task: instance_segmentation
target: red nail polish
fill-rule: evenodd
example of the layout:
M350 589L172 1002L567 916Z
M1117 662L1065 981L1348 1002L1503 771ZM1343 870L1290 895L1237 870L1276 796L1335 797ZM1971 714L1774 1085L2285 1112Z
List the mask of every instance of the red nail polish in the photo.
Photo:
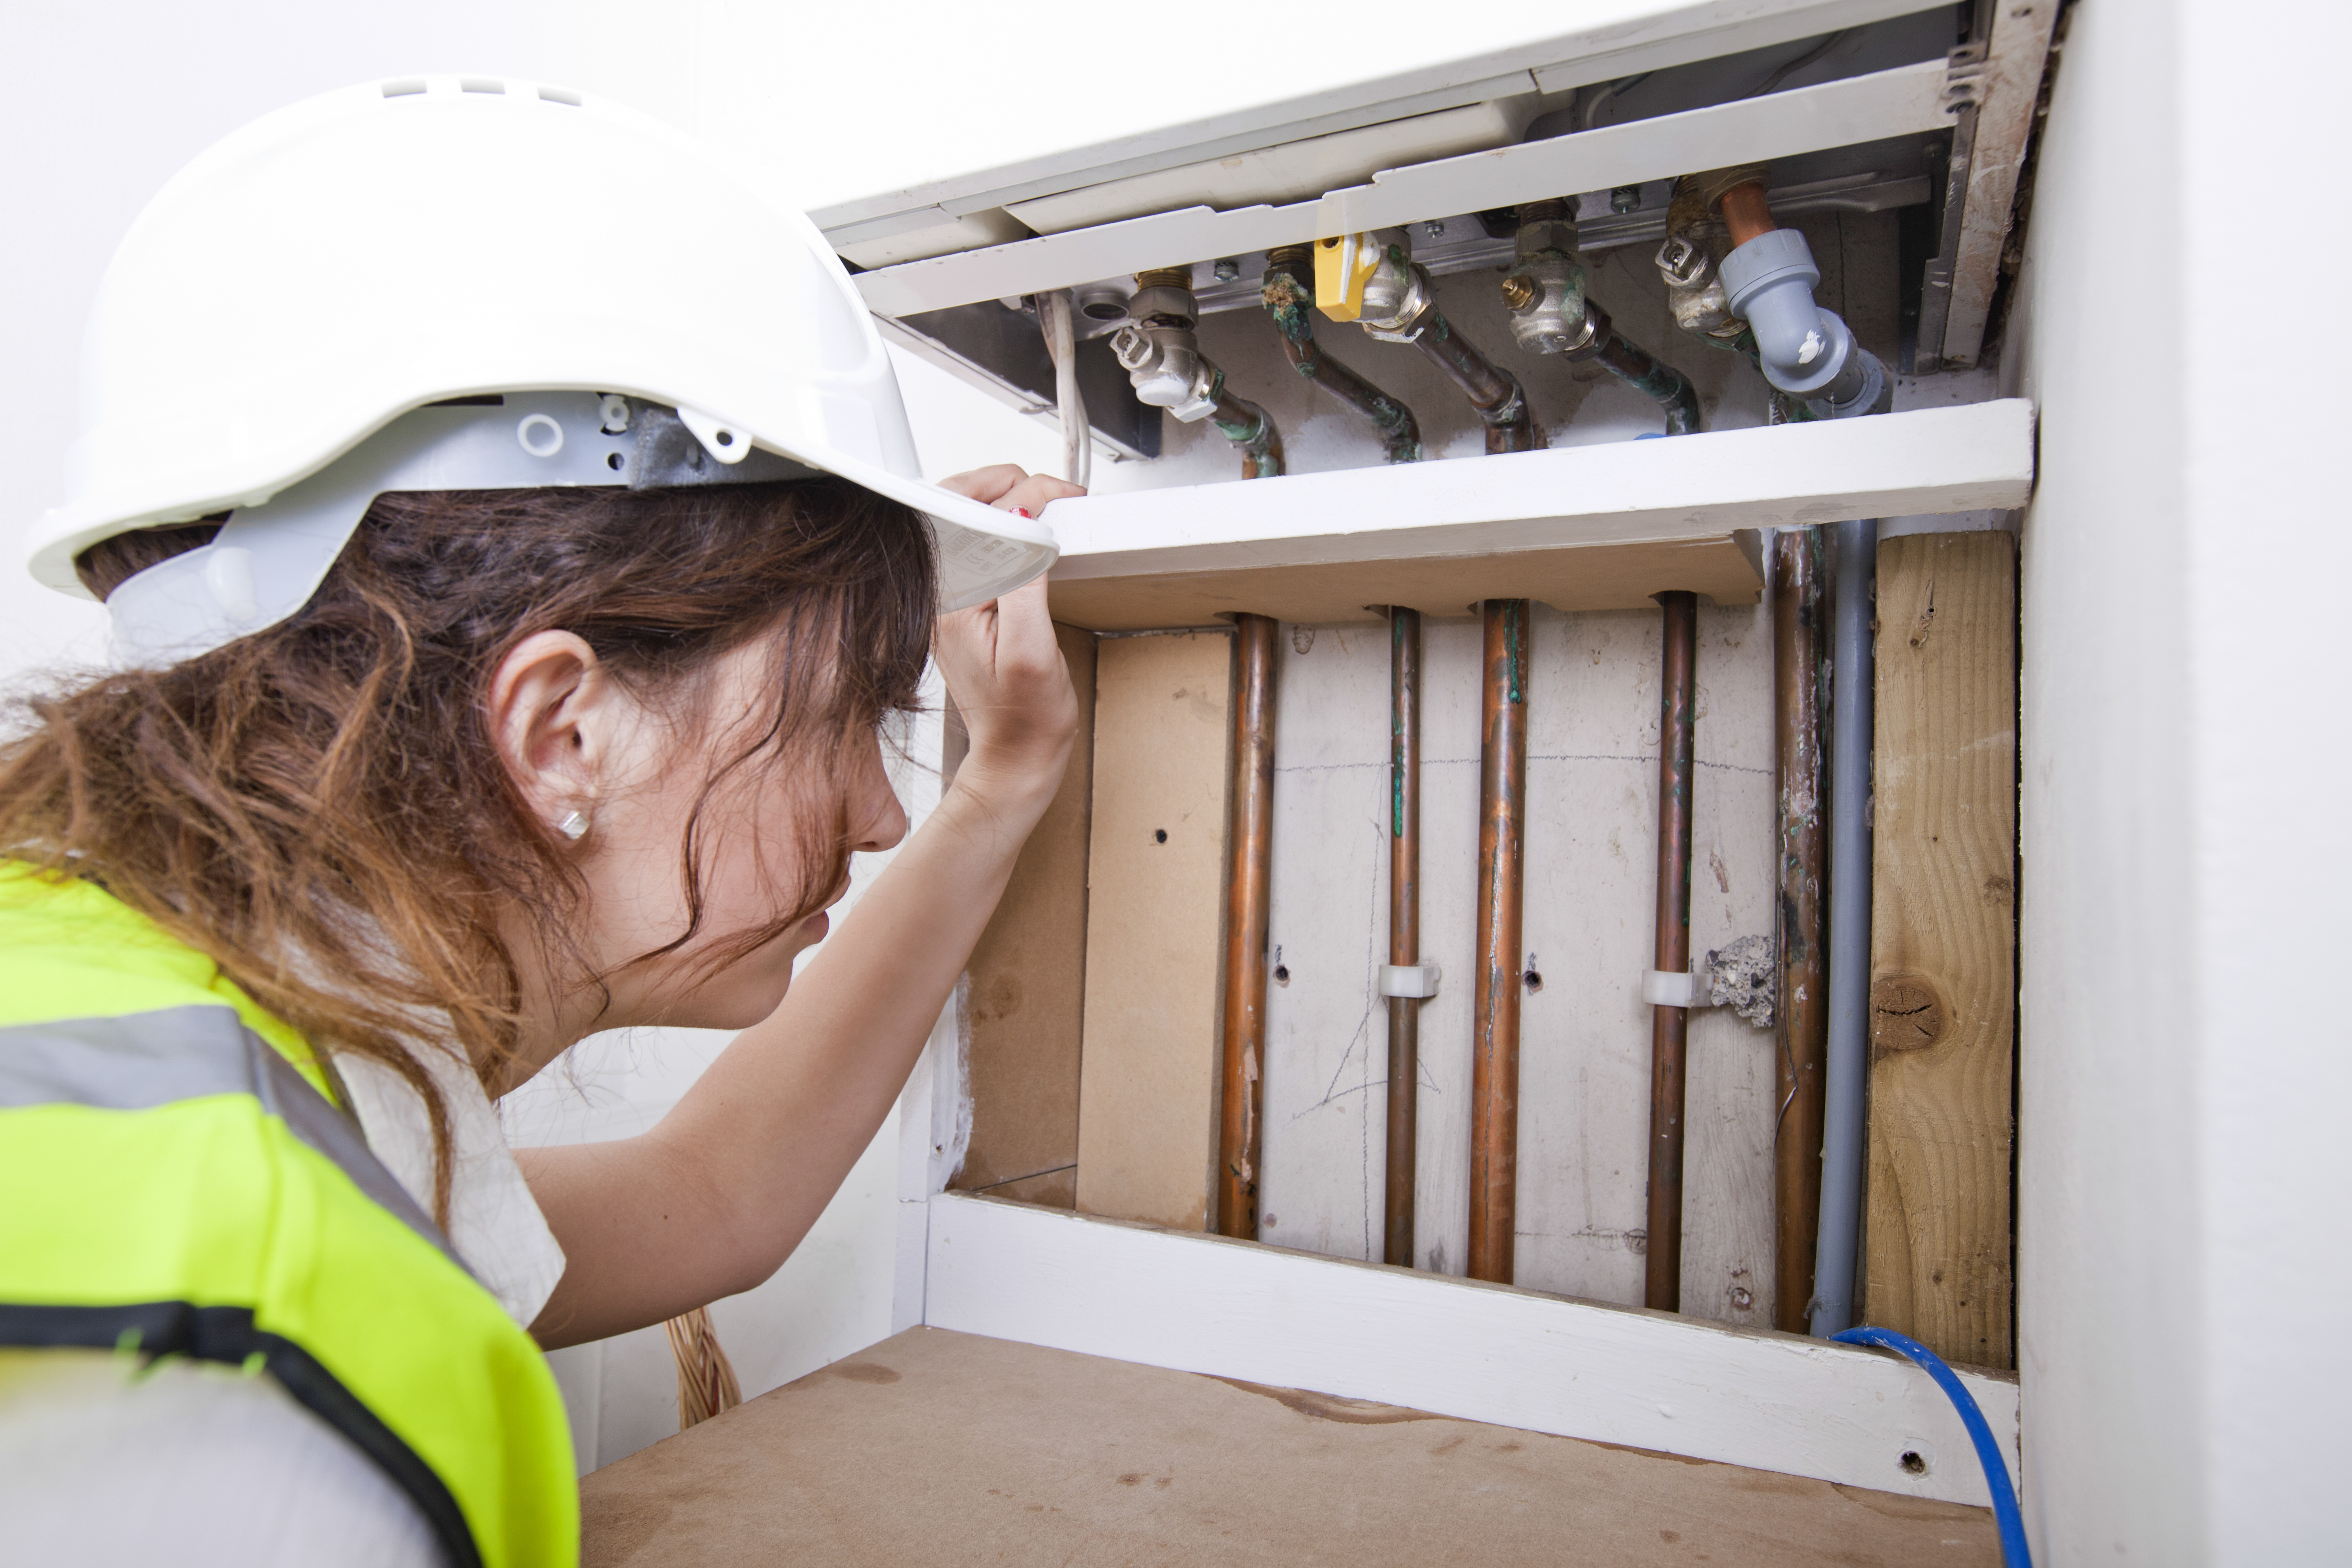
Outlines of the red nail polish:
M1016 507L1013 510L1017 516L1026 520L1034 520L1033 514L1024 507Z

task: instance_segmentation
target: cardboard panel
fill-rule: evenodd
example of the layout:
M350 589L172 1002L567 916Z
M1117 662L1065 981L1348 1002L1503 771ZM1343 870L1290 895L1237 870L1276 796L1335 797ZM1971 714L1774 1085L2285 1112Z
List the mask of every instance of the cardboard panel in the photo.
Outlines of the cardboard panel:
M966 1157L950 1186L1070 1206L1075 1194L1087 900L1087 878L1094 773L1096 637L1079 628L1058 625L1055 631L1079 700L1080 730L1059 793L1026 844L996 912L969 962L964 1019L969 1053L965 1079L972 1098L971 1136Z
M1395 1405L1154 1368L934 1329L913 1329L585 1478L582 1561L592 1568L775 1564L1024 1563L1291 1565L1580 1564L1600 1568L1707 1561L1759 1568L1838 1563L1994 1568L2000 1554L1988 1510L1438 1416Z
M1076 1205L1086 1212L1196 1229L1206 1226L1214 1147L1231 726L1231 635L1200 632L1104 639L1098 654Z

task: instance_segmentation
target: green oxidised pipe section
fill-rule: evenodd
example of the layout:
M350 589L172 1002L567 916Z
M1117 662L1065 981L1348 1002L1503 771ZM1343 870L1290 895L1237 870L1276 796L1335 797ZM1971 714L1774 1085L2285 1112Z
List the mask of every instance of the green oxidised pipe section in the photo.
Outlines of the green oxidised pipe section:
M1416 419L1409 408L1342 363L1327 356L1315 337L1311 317L1312 295L1295 269L1297 263L1286 258L1269 261L1261 297L1282 338L1286 352L1299 375L1315 382L1370 420L1391 463L1418 461L1423 455Z
M1282 449L1278 431L1264 408L1226 390L1223 371L1218 369L1212 383L1213 411L1210 419L1216 428L1239 448L1244 458L1244 479L1277 477L1284 471Z

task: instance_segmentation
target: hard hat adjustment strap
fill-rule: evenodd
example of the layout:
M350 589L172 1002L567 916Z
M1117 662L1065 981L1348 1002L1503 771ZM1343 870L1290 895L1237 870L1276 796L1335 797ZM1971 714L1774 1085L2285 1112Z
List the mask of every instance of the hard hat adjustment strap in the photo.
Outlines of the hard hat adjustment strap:
M707 417L606 395L548 392L430 405L402 415L319 472L287 487L261 505L238 508L211 542L135 574L108 596L114 660L121 668L160 667L200 655L291 617L313 596L377 496L389 492L596 486L645 489L806 479L818 471L761 448ZM720 454L692 426L702 423L743 443L743 451Z

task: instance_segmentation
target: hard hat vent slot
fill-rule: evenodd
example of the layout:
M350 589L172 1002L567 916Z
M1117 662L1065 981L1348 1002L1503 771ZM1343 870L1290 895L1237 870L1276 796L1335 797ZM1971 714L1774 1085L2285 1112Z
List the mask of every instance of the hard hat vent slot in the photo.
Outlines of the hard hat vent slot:
M465 79L460 83L461 90L467 93L504 94L507 89L503 81L485 79Z
M571 107L581 107L583 101L579 94L564 89L542 86L536 89L538 98L541 100Z
M425 93L427 85L423 79L405 79L383 83L381 92L385 99Z

